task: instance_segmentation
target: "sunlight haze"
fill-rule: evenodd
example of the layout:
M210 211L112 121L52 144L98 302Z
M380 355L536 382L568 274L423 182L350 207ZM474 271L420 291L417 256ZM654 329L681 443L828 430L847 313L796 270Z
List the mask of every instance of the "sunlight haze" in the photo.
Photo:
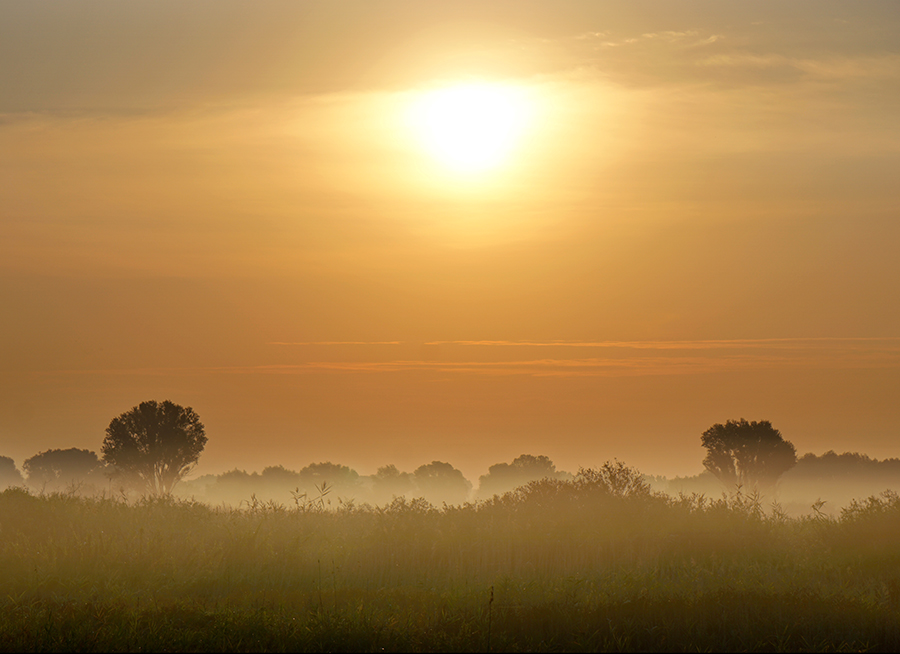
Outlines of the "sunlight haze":
M332 461L367 475L390 463L407 472L432 461L450 462L471 480L522 454L546 455L564 472L618 458L650 475L695 475L702 470L701 432L726 419L770 420L802 453L858 452L879 458L900 456L900 270L897 178L900 173L900 8L893 2L492 2L150 2L6 0L0 10L0 453L20 463L43 449L76 447L98 451L109 420L146 400L167 400L196 409L210 438L195 475Z

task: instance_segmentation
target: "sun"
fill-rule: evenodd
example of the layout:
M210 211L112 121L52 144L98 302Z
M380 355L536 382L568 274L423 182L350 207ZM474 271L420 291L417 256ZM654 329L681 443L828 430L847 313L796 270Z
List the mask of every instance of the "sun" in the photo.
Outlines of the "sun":
M519 143L530 119L530 105L524 94L517 88L500 84L482 83L468 83L448 86L420 93L410 111L410 122L427 152L447 168L460 173L478 173L499 167L508 160Z

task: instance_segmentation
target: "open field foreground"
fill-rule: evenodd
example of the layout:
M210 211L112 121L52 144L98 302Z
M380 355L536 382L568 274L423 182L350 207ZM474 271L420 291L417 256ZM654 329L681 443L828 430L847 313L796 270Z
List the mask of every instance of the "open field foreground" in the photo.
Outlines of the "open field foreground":
M420 501L397 500L384 508L339 504L337 510L303 497L291 506L249 502L240 509L215 508L182 499L89 499L63 494L34 496L15 488L0 494L0 651L702 651L895 651L900 649L900 499L892 493L855 502L833 518L811 509L807 517L793 518L738 491L729 498L671 497L651 492L635 469L609 463L596 470L583 470L573 481L539 481L495 499L441 510Z

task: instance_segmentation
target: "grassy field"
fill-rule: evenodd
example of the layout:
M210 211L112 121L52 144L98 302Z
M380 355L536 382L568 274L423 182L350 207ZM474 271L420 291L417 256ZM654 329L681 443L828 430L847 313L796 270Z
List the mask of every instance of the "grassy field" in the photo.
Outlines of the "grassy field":
M335 510L304 498L289 506L250 501L240 509L215 508L185 500L84 498L69 494L35 496L14 488L0 494L0 651L583 651L612 650L897 651L900 641L900 498L890 493L856 502L835 518L814 512L797 519L739 492L727 498L673 497L652 493L636 471L617 463L583 471L571 482L544 480L485 502L438 509L420 501L400 500L381 508L340 504Z

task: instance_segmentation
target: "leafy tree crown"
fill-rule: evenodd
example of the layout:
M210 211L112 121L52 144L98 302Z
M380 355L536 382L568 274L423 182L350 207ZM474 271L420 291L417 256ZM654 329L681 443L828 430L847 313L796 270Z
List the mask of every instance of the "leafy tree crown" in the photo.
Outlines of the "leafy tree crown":
M51 449L37 454L23 461L23 468L27 476L27 481L31 486L40 488L46 486L51 490L58 490L67 484L75 484L86 481L94 474L102 470L103 466L95 452L86 449L71 448L67 449Z
M742 485L750 487L772 487L781 475L795 465L797 461L795 446L784 439L779 431L768 421L748 421L742 418L736 421L730 420L723 424L715 424L703 433L701 439L702 446L706 448L707 454L703 462L704 466L727 486Z
M151 494L169 494L176 483L182 479L195 465L207 441L203 425L192 408L178 405L168 400L162 402L146 401L110 421L101 450L104 461L115 467L116 473Z

